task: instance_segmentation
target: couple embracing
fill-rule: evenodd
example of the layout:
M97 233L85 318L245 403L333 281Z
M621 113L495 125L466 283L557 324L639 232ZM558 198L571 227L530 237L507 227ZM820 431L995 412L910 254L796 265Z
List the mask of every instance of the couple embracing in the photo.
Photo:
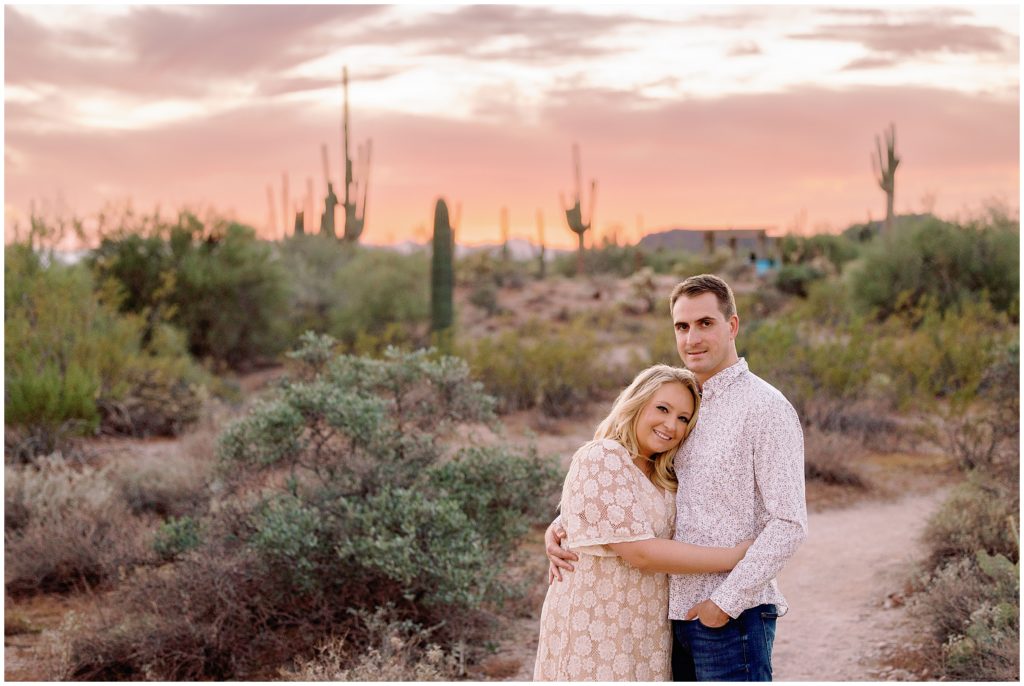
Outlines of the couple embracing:
M774 578L807 535L802 430L795 410L779 391L750 372L735 348L739 321L731 288L715 275L690 276L676 287L669 299L678 351L686 370L661 364L642 371L620 395L591 440L575 453L564 484L559 516L546 532L550 584L542 612L534 680L675 681L771 681L771 654L777 620L788 608Z

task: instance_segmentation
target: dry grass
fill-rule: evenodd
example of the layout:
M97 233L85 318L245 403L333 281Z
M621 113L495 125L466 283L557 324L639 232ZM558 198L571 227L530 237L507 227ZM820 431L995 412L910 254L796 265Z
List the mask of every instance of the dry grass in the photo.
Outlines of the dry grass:
M4 616L4 633L5 637L18 635L39 633L41 629L36 627L32 622L19 611L5 607ZM4 604L9 605L10 599Z
M432 631L425 631L410 623L397 620L390 608L384 607L372 613L359 613L369 643L363 648L347 641L345 637L331 637L318 646L314 657L307 660L299 659L295 669L281 669L278 674L287 681L450 681L464 673L464 651L458 649L446 651L436 644L427 642Z
M109 467L74 466L67 464L58 453L39 460L36 467L5 466L5 509L10 514L5 523L5 582L8 593L19 595L43 591L66 591L79 586L88 587L121 575L145 558L142 524L132 516L116 486L116 479Z
M867 452L862 442L841 433L825 433L815 428L807 428L804 435L805 469L805 478L810 481L865 491L871 489L871 484L865 472L863 461Z

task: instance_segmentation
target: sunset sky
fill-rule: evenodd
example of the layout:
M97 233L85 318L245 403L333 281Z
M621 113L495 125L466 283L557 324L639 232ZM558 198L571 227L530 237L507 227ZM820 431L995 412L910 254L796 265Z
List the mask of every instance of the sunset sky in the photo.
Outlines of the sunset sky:
M992 199L1019 207L1019 9L1015 6L666 6L531 5L419 6L129 5L5 6L5 230L8 241L33 202L39 212L90 217L105 206L131 204L138 211L210 208L250 224L268 239L282 235L282 174L288 174L291 203L300 203L312 178L318 218L325 189L320 148L326 142L335 187L340 175L341 67L349 66L352 146L373 138L365 243L426 239L438 195L463 208L456 240L466 244L497 241L500 210L508 206L513 237L535 239L537 210L543 214L548 245L568 248L576 243L559 206L559 194L573 191L571 143L581 146L584 180L598 182L595 217L599 237L617 227L620 238L675 227L766 227L776 231L839 231L851 223L885 217L885 199L871 171L876 135L895 122L900 163L896 184L896 212L934 211L941 216L967 215ZM270 226L267 185L273 186L275 224Z

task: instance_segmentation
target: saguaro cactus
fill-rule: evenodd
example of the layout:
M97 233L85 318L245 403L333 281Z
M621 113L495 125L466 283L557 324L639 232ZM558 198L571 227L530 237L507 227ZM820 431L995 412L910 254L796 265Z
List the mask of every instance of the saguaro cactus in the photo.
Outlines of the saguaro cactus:
M900 160L895 151L895 125L891 123L888 131L885 132L886 148L887 153L884 167L883 163L881 139L876 135L876 151L877 157L873 159L877 176L877 181L881 189L885 192L887 197L886 214L883 231L887 233L891 230L894 217L894 186L896 170Z
M566 215L566 220L569 227L578 236L577 275L582 275L584 271L584 234L592 226L594 204L596 192L596 180L591 179L591 190L589 211L587 221L583 220L581 204L581 170L579 148L578 144L573 143L573 155L576 187L573 207L566 207L564 195L560 194L560 201Z
M322 147L322 156L325 180L327 188L327 194L325 198L325 208L321 218L321 225L320 234L332 237L336 237L335 228L335 208L339 202L333 189L333 185L330 180L327 150L326 143Z
M538 252L539 266L538 276L539 280L543 280L546 275L546 248L544 230L543 213L539 208L536 213L538 236L539 254Z
M282 172L282 212L283 216L282 227L282 234L286 235L290 217L290 208L291 206L289 192L289 181L287 172Z
M276 233L276 213L273 189L272 184L268 184L267 187L268 211L268 235L273 237Z
M343 149L345 171L344 207L345 213L344 239L349 242L357 242L365 227L366 207L370 161L372 149L372 139L357 148L357 161L360 170L359 181L354 180L352 159L349 154L349 120L347 67L343 67L342 77L344 97L343 128ZM362 199L357 209L357 201L360 188L362 192Z
M507 207L502 207L500 211L500 227L502 243L501 254L502 261L507 263L510 258L509 235L510 237L509 213Z
M443 198L439 198L435 205L431 271L431 330L439 347L443 350L450 347L453 318L453 261L454 243L447 205Z

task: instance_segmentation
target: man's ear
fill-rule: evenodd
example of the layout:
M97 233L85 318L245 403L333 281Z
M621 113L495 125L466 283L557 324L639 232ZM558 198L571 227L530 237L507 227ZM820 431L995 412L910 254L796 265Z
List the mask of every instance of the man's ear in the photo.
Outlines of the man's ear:
M734 314L729 319L730 337L733 341L738 334L739 328L739 319L738 315Z

